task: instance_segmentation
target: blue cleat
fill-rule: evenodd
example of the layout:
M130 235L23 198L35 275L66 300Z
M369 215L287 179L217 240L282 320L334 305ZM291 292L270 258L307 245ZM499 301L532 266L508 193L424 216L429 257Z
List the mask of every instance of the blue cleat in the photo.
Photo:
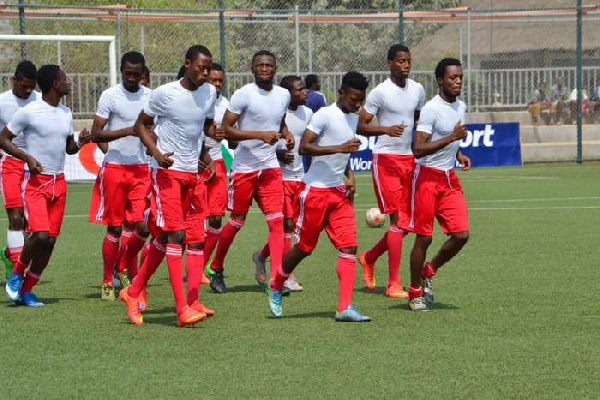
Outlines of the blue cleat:
M19 300L19 305L24 305L30 307L43 307L44 305L45 304L39 301L34 293L30 291L31 292L24 293Z
M24 277L19 274L10 274L5 287L6 293L8 297L11 301L15 302L19 299L21 286L23 285Z
M336 311L336 315L335 318L336 322L370 322L371 318L363 315L356 309L354 305L350 305L347 309L343 310L342 312Z
M269 308L272 315L276 318L282 318L282 291L275 290L271 290L269 294Z

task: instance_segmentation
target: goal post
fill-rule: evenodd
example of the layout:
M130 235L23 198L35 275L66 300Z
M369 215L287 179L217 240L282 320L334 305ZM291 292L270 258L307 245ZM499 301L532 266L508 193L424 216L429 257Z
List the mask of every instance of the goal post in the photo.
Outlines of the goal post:
M117 77L116 42L115 36L73 35L0 35L0 41L33 42L47 41L48 42L104 42L109 44L109 76L110 86L113 86L117 84Z

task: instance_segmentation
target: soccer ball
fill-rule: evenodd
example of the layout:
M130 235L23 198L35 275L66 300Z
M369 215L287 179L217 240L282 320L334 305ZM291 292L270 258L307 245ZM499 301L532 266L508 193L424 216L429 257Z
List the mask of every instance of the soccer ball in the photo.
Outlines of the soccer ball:
M385 221L385 215L380 212L379 208L372 208L366 211L366 224L370 227L380 227L384 225Z

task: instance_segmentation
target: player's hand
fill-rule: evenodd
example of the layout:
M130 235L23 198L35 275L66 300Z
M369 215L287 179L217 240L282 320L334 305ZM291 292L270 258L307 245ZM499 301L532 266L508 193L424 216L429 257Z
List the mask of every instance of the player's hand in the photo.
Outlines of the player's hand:
M32 156L29 156L27 160L28 170L29 168L30 173L37 174L41 173L43 172L43 168L41 164Z
M355 152L359 149L361 143L359 139L355 138L350 140L349 140L344 143L340 145L340 149L339 153L347 154Z
M457 160L463 167L460 169L463 171L469 171L471 168L471 159L467 156L461 153L458 153L457 156Z
M174 163L173 159L171 158L174 154L174 152L169 152L162 154L159 152L155 157L156 160L159 167L166 168L167 168L171 167Z
M387 135L391 137L398 137L402 136L404 130L404 126L402 125L392 125L394 126L387 127L386 132L387 130Z
M277 159L280 161L285 164L291 164L294 160L294 155L291 151L283 149L278 149L280 150L276 150Z
M218 126L215 129L215 135L214 140L221 142L225 137L225 131L222 127Z
M261 136L261 140L266 143L270 145L275 145L281 136L280 132L268 131L267 132L263 132Z
M352 204L353 204L354 200L354 197L356 189L354 179L348 179L346 186L345 194Z
M205 184L209 184L215 179L216 175L216 167L213 161L207 164L203 161L199 161L199 172L206 171L207 171L207 177L204 182ZM204 165L202 171L200 171L200 164Z
M80 149L82 147L86 144L91 142L91 135L87 128L84 128L79 134L77 144Z
M284 138L286 141L286 148L289 150L293 150L295 145L295 139L293 135L289 134L287 134Z
M451 138L455 141L461 140L467 136L467 130L466 125L462 124L459 122L457 122L452 133L451 134Z

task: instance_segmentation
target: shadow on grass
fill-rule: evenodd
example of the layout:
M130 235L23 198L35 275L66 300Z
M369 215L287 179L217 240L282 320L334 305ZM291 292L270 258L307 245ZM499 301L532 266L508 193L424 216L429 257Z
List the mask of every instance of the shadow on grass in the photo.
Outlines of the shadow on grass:
M359 289L355 289L356 292L360 292L363 293L380 295L385 293L385 287L377 287L373 290L372 290L367 287L362 287Z
M144 324L152 325L155 324L167 326L176 328L180 328L178 324L177 316L174 312L171 314L160 317L156 317L150 318L144 320ZM192 326L188 326L185 328L201 328L204 321L196 324Z
M244 292L265 292L265 288L257 285L253 285L240 285L232 287L227 288L227 292L235 293Z
M333 318L335 317L335 313L330 311L321 311L317 312L313 312L298 314L288 315L284 315L285 320L286 319L299 319L320 318Z

